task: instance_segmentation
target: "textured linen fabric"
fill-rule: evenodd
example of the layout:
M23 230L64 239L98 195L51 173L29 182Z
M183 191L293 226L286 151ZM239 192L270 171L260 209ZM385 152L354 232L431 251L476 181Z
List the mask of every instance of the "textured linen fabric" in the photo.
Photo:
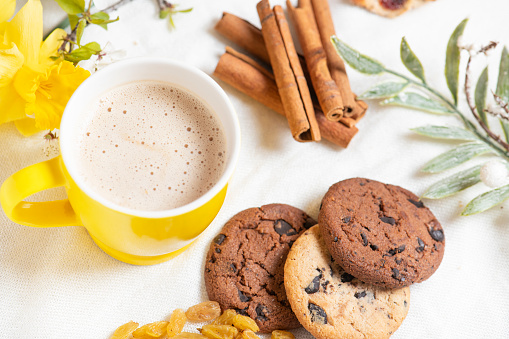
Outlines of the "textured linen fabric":
M143 267L125 264L108 256L96 246L82 227L34 228L17 225L0 212L0 338L108 338L119 325L134 319L141 324L168 318L173 309L187 307L207 299L203 277L205 255L210 242L228 219L241 210L270 203L287 203L302 209L315 218L323 195L333 183L351 177L365 177L405 187L419 195L431 184L453 172L430 175L418 172L426 161L452 147L456 142L433 141L413 134L409 129L428 124L461 126L456 118L429 114L400 108L382 107L372 100L367 115L358 125L360 131L347 149L341 149L325 141L319 144L299 144L292 139L285 119L220 81L238 113L242 131L242 152L223 207L215 220L191 248L173 260L159 265ZM393 338L509 338L509 203L475 216L460 217L459 213L469 200L487 189L482 183L459 195L437 201L425 201L442 223L446 237L445 255L441 266L429 280L411 286L411 305L407 318ZM399 60L399 43L404 35L426 69L427 81L449 97L443 74L446 45L451 32L463 18L470 17L464 39L480 43L495 40L509 46L509 1L438 0L391 20L379 17L351 5L345 0L330 0L337 32L341 39L393 69L407 73ZM225 10L259 24L254 0L181 1L182 8L195 7L190 14L175 16L176 30L169 30L167 20L159 20L154 0L135 0L120 8L113 16L120 15L120 22L112 24L107 32L97 27L88 27L83 40L97 40L103 45L110 40L116 49L126 49L128 57L144 55L162 56L187 62L211 75L227 41L214 32L213 27ZM22 167L44 160L40 143L21 137L12 124L0 125L0 182ZM359 94L378 81L379 77L368 77L348 69L353 89ZM490 88L495 88L500 47L490 59ZM53 4L46 1L46 22L57 22L63 13ZM38 194L39 199L56 199L65 196L61 188ZM304 329L293 331L298 339L313 338ZM464 168L490 159L486 155L460 167ZM481 56L476 62L477 70L485 64ZM273 6L284 1L272 1Z

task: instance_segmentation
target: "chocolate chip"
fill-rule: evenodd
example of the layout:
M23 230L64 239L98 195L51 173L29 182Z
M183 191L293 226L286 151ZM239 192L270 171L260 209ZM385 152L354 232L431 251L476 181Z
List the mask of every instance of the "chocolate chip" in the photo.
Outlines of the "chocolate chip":
M323 275L322 276L322 272L320 272L320 274L313 278L313 279L305 289L305 292L308 294L313 294L319 291L320 283L320 281Z
M388 255L391 256L391 257L396 254L396 250L395 248L392 248L386 252L390 254Z
M443 230L439 229L435 229L434 227L430 227L432 228L428 229L430 235L434 240L442 242L444 239L444 235Z
M321 284L324 291L327 293L327 289L328 285L330 282L327 280Z
M354 295L354 297L358 299L362 298L366 296L366 291L362 291L360 292L356 292Z
M391 217L380 217L380 219L382 222L387 223L391 225L395 225L395 219Z
M333 239L334 242L338 242L338 237L334 237L334 241Z
M258 304L255 309L255 311L257 315L257 319L261 321L266 321L269 319L266 317L267 313L267 308L261 304Z
M219 248L215 248L215 252L217 253L221 253L221 249Z
M323 325L327 324L327 315L325 311L319 306L315 304L310 302L309 304L308 302L308 309L310 313L311 317L311 321L316 323L323 324Z
M249 316L247 311L249 307L247 307L243 309L234 309L238 312L237 313L245 316Z
M422 241L424 240L422 240L418 237L417 236L417 241L420 247L424 247L425 245L426 244Z
M371 243L370 248L374 251L378 249L378 246L373 244L372 245Z
M422 201L415 201L411 199L407 199L407 200L418 208L422 208L425 207Z
M308 229L317 224L317 223L314 219L310 218L307 218L305 224L302 226L306 229Z
M214 243L218 245L221 245L224 241L226 239L226 235L222 234L217 235L214 239Z
M346 282L351 282L354 278L355 277L345 272L341 276L341 282L345 283Z
M297 233L289 223L284 220L280 219L274 222L274 228L276 232L280 235L284 235L291 236L297 234Z
M230 267L233 272L233 273L237 273L237 268L235 264L231 263L230 266Z
M406 300L404 300L404 307L407 307L408 304Z
M245 295L242 291L238 290L238 295L241 302L247 302L251 300L251 298Z
M402 260L403 259L395 259L396 264L401 264Z
M361 181L360 186L364 186L365 184L366 183L362 182Z
M400 253L404 251L406 247L406 245L404 244L402 245L401 245L396 249L398 254L399 253Z
M351 217L350 216L346 216L348 217L345 217L342 219L343 223L349 223L351 221Z
M330 272L330 276L333 277L334 276L334 272L332 267L329 265Z
M392 270L393 273L392 276L394 279L399 279L400 277L400 273L398 269L394 268Z
M361 231L361 237L363 242L363 246L367 246L368 245L368 241L367 236L363 233Z
M331 259L330 257L332 263L336 261L334 259L331 255Z

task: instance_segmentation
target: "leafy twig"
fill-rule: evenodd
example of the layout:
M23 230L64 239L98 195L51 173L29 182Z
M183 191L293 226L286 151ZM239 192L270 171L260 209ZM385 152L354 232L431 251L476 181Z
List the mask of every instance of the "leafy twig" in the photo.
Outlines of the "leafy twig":
M484 122L477 113L475 104L473 102L470 86L470 75L471 71L470 68L473 57L479 54L486 54L490 50L497 46L497 42L491 42L491 43L481 48L477 51L470 50L469 58L467 62L465 76L465 80L464 89L466 97L467 103L474 117L483 130L485 131L487 135L501 146L509 153L509 144L503 141L500 136L494 133Z

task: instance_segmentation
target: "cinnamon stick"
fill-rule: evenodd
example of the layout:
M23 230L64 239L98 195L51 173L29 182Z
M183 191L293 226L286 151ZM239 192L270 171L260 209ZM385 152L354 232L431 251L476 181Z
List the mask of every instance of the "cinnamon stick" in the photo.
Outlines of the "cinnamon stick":
M225 12L224 11L222 17L215 26L215 30L228 39L268 64L270 64L270 60L261 31L249 22L232 14Z
M264 42L261 30L245 20L225 11L222 17L218 22L215 27L218 32L251 54L268 64L270 64L269 57ZM348 117L343 116L339 121L348 127L352 127L356 123L364 116L367 106L363 101L359 101L359 105L363 104L364 108L359 112L363 114L355 114ZM305 76L307 68L304 58L299 54L299 62L300 60ZM317 107L321 107L315 105L315 112ZM237 32L242 32L242 34L237 34ZM309 91L313 91L311 87ZM315 99L313 95L311 99Z
M221 56L213 75L229 84L240 91L280 114L284 116L285 112L274 77L252 59L227 47L226 52ZM337 145L346 148L359 129L354 126L349 128L340 123L331 121L326 118L320 109L315 109L316 118L321 134L324 138Z
M311 4L299 0L299 8L293 7L289 0L287 0L287 4L288 10L296 28L297 33L303 52L314 89L323 112L329 120L338 121L343 115L343 104L340 91L337 85L332 78L328 69L327 62L318 30L312 12L312 8Z
M271 10L269 0L262 0L257 4L258 15L262 24L262 32L263 36L278 89L288 122L294 139L301 142L306 141L320 141L320 132L316 120L310 93L295 50L289 31L288 25L284 26L285 22L276 19L277 14Z
M343 103L345 109L344 114L347 116L363 116L368 106L364 102L360 103L356 102L354 93L352 92L346 71L345 64L335 49L330 40L331 36L335 35L335 31L331 13L329 7L328 0L311 0L312 5L315 18L326 56L328 67L332 77L338 86L339 87Z

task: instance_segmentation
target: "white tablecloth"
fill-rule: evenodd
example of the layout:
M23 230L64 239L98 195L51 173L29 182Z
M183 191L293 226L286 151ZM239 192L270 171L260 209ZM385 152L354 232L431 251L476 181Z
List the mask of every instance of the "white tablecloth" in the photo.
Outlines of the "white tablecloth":
M421 195L428 186L451 172L433 175L418 172L425 162L456 144L430 140L415 135L408 129L428 124L460 125L456 118L433 115L399 108L383 107L372 101L367 115L358 125L360 131L348 149L343 150L327 142L316 144L300 144L292 140L285 119L220 81L237 110L242 130L242 153L224 205L218 216L191 249L167 263L146 267L132 266L112 259L96 246L82 227L38 229L13 224L0 211L0 338L108 338L118 326L130 320L145 323L168 318L173 308L184 308L207 299L203 278L205 254L212 239L231 216L246 208L277 202L294 205L317 217L320 200L330 185L343 179L360 176L400 185ZM407 318L393 338L509 338L509 215L507 203L488 212L470 217L458 217L463 205L487 188L480 184L457 196L438 201L425 201L444 225L447 243L442 265L428 281L411 286L411 306ZM347 0L332 0L331 5L337 32L344 41L396 70L405 71L399 60L400 37L405 36L425 67L428 82L448 95L443 75L446 45L451 32L464 17L471 17L464 36L476 42L498 41L509 46L509 2L505 0L439 0L392 20L382 18L350 5ZM228 11L258 23L254 0L181 1L182 7L194 6L192 13L175 17L177 29L170 31L166 20L159 20L154 0L136 0L119 9L120 22L110 25L108 32L97 27L86 30L84 40L98 40L102 45L111 40L115 48L126 50L128 56L153 55L182 60L211 74L227 41L214 32L213 27L223 11ZM0 182L19 169L45 159L38 143L20 136L12 124L0 125ZM378 80L349 70L353 89L359 94ZM494 89L501 48L491 57L490 82ZM53 190L39 195L44 200L63 196L62 190ZM54 22L61 13L55 5L45 16ZM302 329L294 332L298 339L312 338ZM474 161L487 161L485 156Z

